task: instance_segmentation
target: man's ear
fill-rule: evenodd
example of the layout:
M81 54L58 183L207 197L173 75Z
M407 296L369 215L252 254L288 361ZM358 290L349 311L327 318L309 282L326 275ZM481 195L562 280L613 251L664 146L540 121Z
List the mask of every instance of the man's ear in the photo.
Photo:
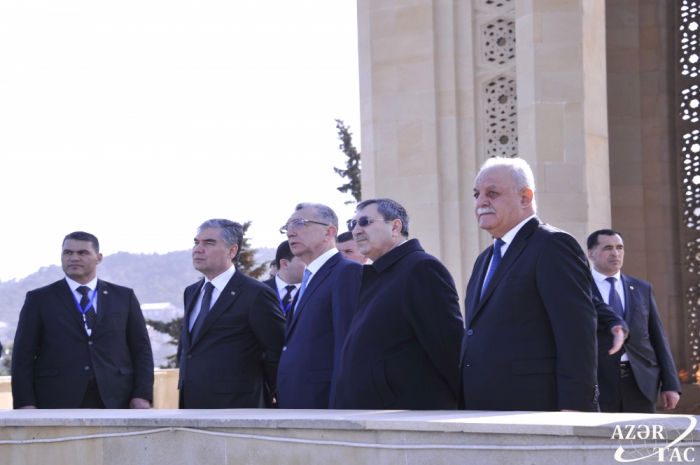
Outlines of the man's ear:
M230 251L229 253L231 257L231 261L232 260L236 257L238 250L238 246L239 245L235 244L230 247Z
M98 253L97 256L97 264L100 264L102 262L103 256L101 253Z
M324 239L329 240L334 240L337 236L337 228L334 226L329 226L326 232Z
M396 236L401 235L401 232L403 225L401 220L397 218L393 220L392 229L392 234L393 232Z
M587 255L590 261L591 260L592 262L593 258L593 251L594 250L590 249L588 250L587 251Z
M521 204L523 207L527 207L531 205L534 198L534 194L532 190L531 189L526 187L522 189L520 193L521 199Z

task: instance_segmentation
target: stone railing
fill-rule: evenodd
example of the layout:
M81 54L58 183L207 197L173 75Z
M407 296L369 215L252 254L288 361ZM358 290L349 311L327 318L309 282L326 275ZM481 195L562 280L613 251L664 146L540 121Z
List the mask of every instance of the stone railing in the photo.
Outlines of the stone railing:
M175 369L155 369L154 396L154 409L178 409L178 393L177 386L179 370ZM0 379L0 409L12 409L11 376L2 376Z

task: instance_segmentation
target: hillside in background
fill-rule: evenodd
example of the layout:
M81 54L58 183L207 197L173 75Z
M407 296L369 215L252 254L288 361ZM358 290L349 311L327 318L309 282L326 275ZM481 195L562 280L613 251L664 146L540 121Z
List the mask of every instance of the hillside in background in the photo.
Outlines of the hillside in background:
M141 304L169 302L181 310L184 288L201 278L201 274L193 269L190 250L162 254L136 254L121 252L105 257L98 267L98 277L106 281L132 288ZM64 277L61 267L56 265L50 265L22 279L0 282L0 322L4 322L7 326L0 325L0 341L8 342L13 340L19 313L28 291L47 285ZM255 256L256 262L261 263L271 260L274 256L275 250L270 248L259 248Z

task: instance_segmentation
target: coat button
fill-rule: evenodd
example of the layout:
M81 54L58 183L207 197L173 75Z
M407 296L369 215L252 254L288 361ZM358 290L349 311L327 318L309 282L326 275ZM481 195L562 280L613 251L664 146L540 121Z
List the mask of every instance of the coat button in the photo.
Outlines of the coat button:
M191 359L192 357L192 355L187 355L187 359Z
M473 330L471 329L470 328L467 332L467 335L470 336L473 334Z
M287 350L287 348L285 345L282 350L285 351Z
M89 341L88 344L91 345L94 343L91 341Z
M89 366L86 366L85 369L86 371L89 370Z

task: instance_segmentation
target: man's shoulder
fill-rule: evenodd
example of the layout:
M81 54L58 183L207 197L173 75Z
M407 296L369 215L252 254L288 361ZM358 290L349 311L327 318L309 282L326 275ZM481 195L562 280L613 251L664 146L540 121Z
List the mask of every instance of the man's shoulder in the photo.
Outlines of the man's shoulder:
M622 273L621 275L623 280L627 284L631 285L631 286L645 289L649 289L653 286L649 282L630 276L626 274Z
M68 288L68 286L64 278L59 280L45 286L28 291L27 295L35 295L37 296L47 294L52 292L63 287Z
M132 293L133 289L128 287L116 284L106 281L99 279L98 282L98 288L101 286L107 290L112 290L113 292L124 293Z

